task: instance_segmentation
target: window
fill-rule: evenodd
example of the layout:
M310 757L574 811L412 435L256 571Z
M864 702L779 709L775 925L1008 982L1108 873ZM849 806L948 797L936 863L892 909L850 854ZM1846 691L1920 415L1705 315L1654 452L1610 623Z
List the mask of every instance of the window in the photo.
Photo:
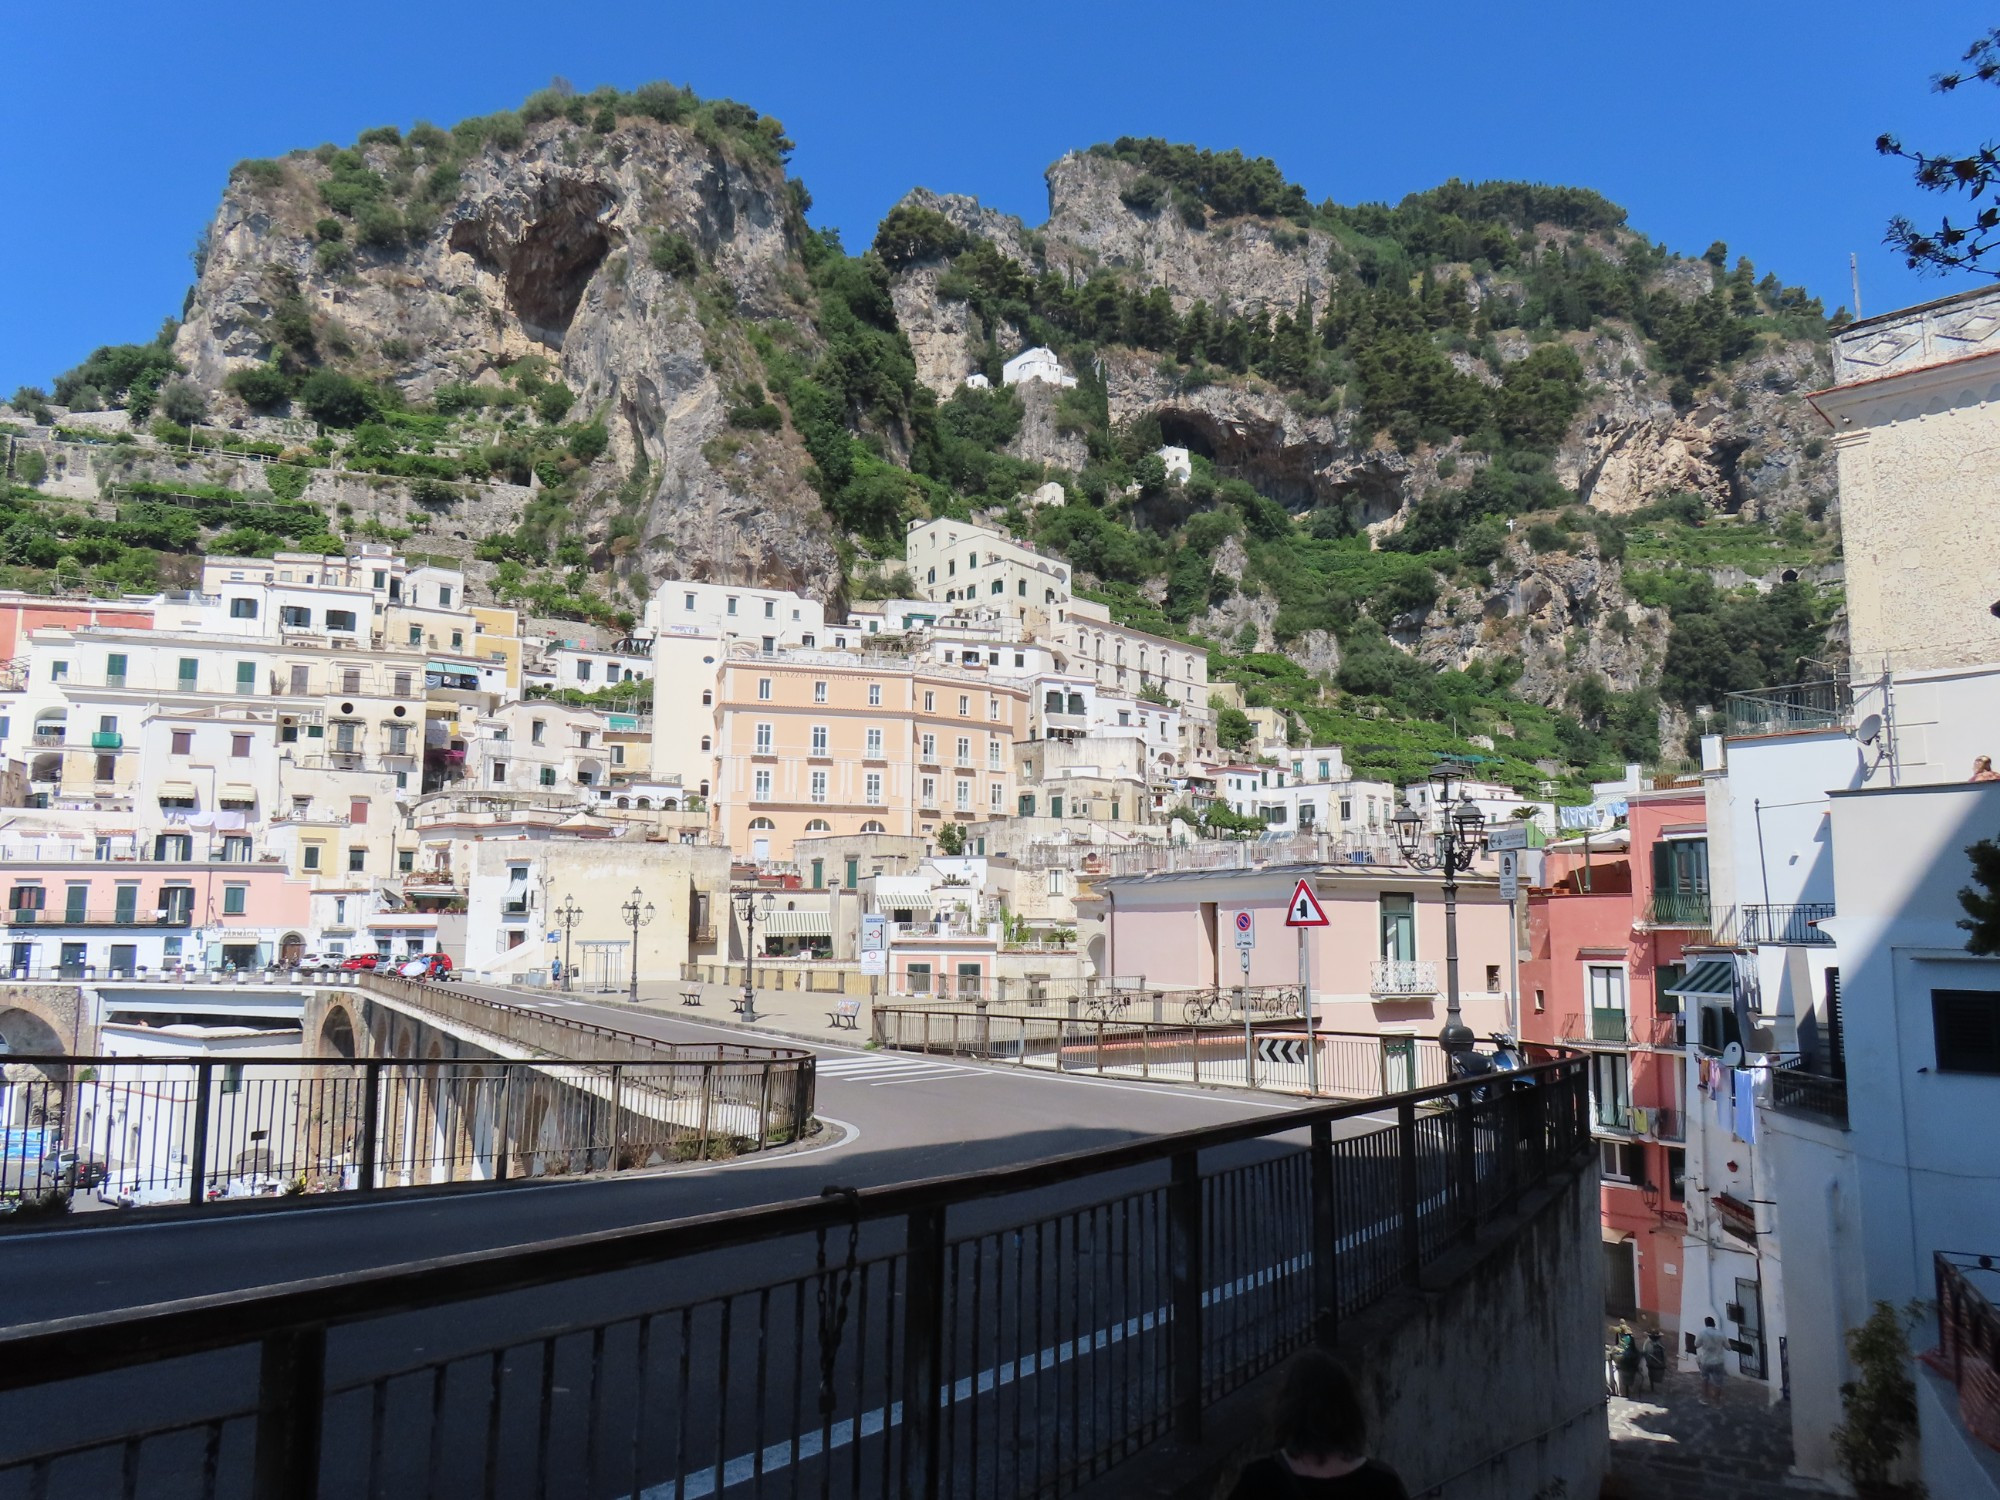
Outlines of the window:
M824 725L814 725L811 729L811 753L815 756L825 756L828 752L828 727Z
M46 892L43 887L36 885L20 885L12 888L9 893L9 909L16 911L40 911L45 908Z
M124 687L127 675L128 659L125 654L109 654L106 659L105 676L105 685L109 687Z
M251 736L246 733L231 733L231 758L248 758L251 752Z
M289 605L280 607L281 627L301 629L311 628L311 610L307 607Z
M920 805L927 808L932 808L936 807L935 779L927 776L920 779Z
M968 778L959 778L956 784L956 805L958 810L969 811L971 806L972 781Z
M543 767L539 769L538 784L544 787L551 787L556 786L557 778L555 767Z
M180 658L178 664L177 678L180 691L191 691L195 689L198 677L198 660L193 658Z
M880 683L871 683L868 687L868 706L873 707L879 707L882 703L882 687Z
M748 826L752 832L765 832L774 831L776 826L773 820L766 817L759 817L751 820Z
M755 727L755 754L771 754L773 746L773 725L769 723L758 723Z
M767 656L775 653L777 639L773 636L767 635L761 638L761 651Z
M414 850L405 849L397 851L397 870L401 873L408 873L414 870Z
M1486 989L1489 994L1498 994L1501 989L1501 965L1486 965Z
M393 755L403 755L408 753L409 733L409 726L394 725L389 727L389 753Z
M507 778L507 762L498 760L490 762L490 779L492 785L504 785Z
M811 773L810 784L810 800L816 803L823 803L827 801L828 773L822 770L816 770Z
M1686 1164L1686 1151L1682 1148L1668 1148L1666 1155L1669 1192L1671 1200L1675 1202L1685 1202L1686 1194L1685 1174Z
M1610 1012L1622 1017L1626 1009L1626 977L1624 969L1619 965L1588 965L1586 974L1588 1002L1592 1012Z
M308 843L303 846L303 857L302 864L304 869L310 871L316 871L321 868L322 845L315 843Z
M544 743L546 728L546 721L536 719L531 721L531 744L540 745Z
M997 721L1000 717L1000 701L997 697L989 696L988 701L988 715L989 721Z
M345 694L355 694L361 691L362 674L358 668L347 667L341 669L340 680L340 691Z
M1546 997L1544 988L1537 986L1534 991L1534 1009L1538 1014L1546 1011Z
M244 915L247 910L247 900L248 888L246 884L231 882L224 885L222 910L224 915Z
M258 615L258 603L255 599L244 597L232 597L229 604L230 617L236 619L255 619Z
M771 800L772 788L772 772L768 769L760 769L755 772L753 787L753 800L766 801Z
M738 600L735 596L731 596L726 599L726 614L730 616L735 616L738 612Z
M771 600L764 600L763 607L764 618L769 619L775 618L775 602Z
M973 764L971 750L971 741L969 737L959 736L956 742L956 764L962 767L968 767Z
M592 679L592 663L586 660L578 660L576 668L578 681L587 682Z
M229 835L224 837L222 857L225 862L247 863L253 858L253 841L249 836Z
M883 802L882 791L882 775L876 771L865 774L864 783L865 788L864 799L868 805L879 805Z
M959 698L958 712L961 717L970 716L970 696L962 694Z
M439 608L444 609L451 609L453 600L453 589L449 586L440 586L438 591L439 597Z
M326 614L326 627L328 631L353 633L356 629L356 617L354 612L349 610L328 610Z
M2000 991L1966 990L1932 990L1932 1006L1937 1069L1941 1073L2000 1074Z
M923 995L931 993L932 968L929 963L912 962L907 967L906 974L908 991L913 994Z
M1622 1052L1599 1052L1591 1054L1591 1089L1596 1108L1596 1117L1601 1124L1625 1128L1630 1102L1629 1079L1629 1056Z
M618 744L609 747L611 761L612 765L621 766L625 765L625 755L626 745Z
M1392 961L1408 961L1416 958L1415 904L1413 896L1385 894L1380 898L1381 958Z
M366 798L352 798L349 805L349 823L355 826L364 826L368 824L370 812L370 800Z
M1645 1181L1643 1146L1612 1141L1601 1141L1600 1146L1600 1158L1601 1174L1606 1181L1637 1184Z
M684 610L690 612L696 610L696 594L687 592L684 596Z
M879 728L871 728L866 731L865 742L865 757L869 759L878 759L882 757L883 751L883 731Z
M923 695L923 712L928 713L935 712L935 692L926 690Z
M95 759L94 774L95 780L102 782L115 780L116 770L116 755L109 753L96 755Z
M828 683L822 679L814 682L814 702L823 704L828 701Z
M987 769L992 770L1002 770L1001 741L996 737L989 737L987 743Z
M1004 590L1004 580L997 578L992 581L990 588L990 592L995 595L1003 594Z
M991 810L996 814L1001 813L1003 809L1004 785L999 781L992 781L989 787L989 801ZM1117 818L1116 804L1114 804L1113 819Z
M65 920L72 923L80 923L86 920L90 887L89 882L69 882L66 887L66 903Z
M351 754L357 751L357 726L349 721L335 724L335 751Z
M366 861L366 851L364 847L356 846L349 849L347 869L351 873L360 873L365 871Z
M455 651L462 650L464 639L462 630L455 630L451 632L451 648Z
M192 730L176 730L170 731L170 753L179 756L190 755L192 746Z
M421 625L413 624L408 627L407 641L410 646L421 646L424 642L424 633Z
M772 697L772 679L767 677L758 679L757 697L761 701L770 701ZM708 695L704 693L704 702L707 702Z

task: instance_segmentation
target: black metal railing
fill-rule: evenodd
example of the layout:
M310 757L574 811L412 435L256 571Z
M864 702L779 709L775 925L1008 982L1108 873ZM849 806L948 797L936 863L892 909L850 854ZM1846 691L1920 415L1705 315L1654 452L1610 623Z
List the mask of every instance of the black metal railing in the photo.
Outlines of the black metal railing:
M2000 1311L1996 1311L1995 1299L2000 1296L2000 1256L1940 1251L1933 1255L1939 1331L1939 1347L1923 1356L1926 1363L1953 1382L1959 1397L1959 1415L1968 1432L1990 1448L2000 1449Z
M192 909L169 908L163 913L156 908L11 908L6 911L6 924L10 926L77 927L130 927L185 928L192 925Z
M1844 727L1852 716L1852 693L1846 680L1831 679L1728 694L1725 701L1729 736L1746 736Z
M1010 1167L590 1234L0 1331L0 1437L0 1483L43 1496L225 1494L289 1500L355 1495L716 1495L742 1484L747 1492L996 1499L1070 1493L1165 1433L1199 1441L1206 1406L1403 1286L1516 1208L1526 1190L1567 1179L1593 1161L1583 1061L1562 1058L1497 1089L1490 1080L1296 1111ZM80 1380L118 1371L118 1401L94 1401Z
M1646 905L1645 924L1653 927L1709 930L1712 920L1709 894L1704 891L1660 890L1653 893Z
M17 1204L57 1192L90 1195L116 1206L200 1205L213 1201L640 1169L792 1142L810 1124L813 1061L805 1051L659 1048L653 1061L605 1063L331 1058L218 1060L12 1055L8 1105L22 1125L7 1131L0 1161L0 1203Z
M1836 916L1834 903L1795 903L1772 905L1748 905L1740 908L1738 941L1746 945L1833 945L1832 935L1819 931L1816 922Z
M1773 1066L1770 1073L1769 1098L1772 1107L1788 1113L1815 1118L1843 1130L1849 1129L1847 1089L1845 1080L1832 1077L1797 1066L1780 1063Z

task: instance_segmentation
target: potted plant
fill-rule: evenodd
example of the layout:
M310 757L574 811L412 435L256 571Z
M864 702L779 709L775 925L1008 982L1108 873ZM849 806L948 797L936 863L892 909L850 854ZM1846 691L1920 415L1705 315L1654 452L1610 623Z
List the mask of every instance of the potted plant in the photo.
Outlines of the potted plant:
M1912 1355L1907 1335L1923 1316L1923 1305L1917 1301L1900 1311L1887 1301L1878 1301L1866 1322L1846 1333L1847 1350L1858 1377L1840 1386L1845 1419L1832 1433L1838 1463L1863 1500L1892 1500L1921 1493L1896 1479L1904 1451L1917 1431L1916 1389L1911 1370Z

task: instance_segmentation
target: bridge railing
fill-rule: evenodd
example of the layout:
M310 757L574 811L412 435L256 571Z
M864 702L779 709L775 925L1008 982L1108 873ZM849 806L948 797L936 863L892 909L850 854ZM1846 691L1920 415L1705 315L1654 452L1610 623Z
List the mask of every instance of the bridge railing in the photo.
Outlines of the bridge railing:
M651 1061L598 1063L401 1058L213 1059L9 1055L10 1080L0 1083L0 1111L17 1125L0 1135L0 1205L56 1205L51 1195L93 1196L117 1207L197 1206L220 1201L635 1170L792 1142L812 1119L812 1062L805 1051L659 1048Z
M1417 1281L1441 1257L1483 1235L1533 1187L1568 1179L1594 1160L1583 1061L1563 1058L1510 1080L1461 1083L1104 1147L1022 1165L601 1232L0 1331L0 1483L54 1499L103 1493L244 1494L261 1499L449 1493L714 1495L749 1481L807 1494L1010 1497L1068 1492L1166 1433L1198 1441L1207 1407L1306 1344L1333 1342L1343 1321ZM116 1401L81 1382L119 1371Z

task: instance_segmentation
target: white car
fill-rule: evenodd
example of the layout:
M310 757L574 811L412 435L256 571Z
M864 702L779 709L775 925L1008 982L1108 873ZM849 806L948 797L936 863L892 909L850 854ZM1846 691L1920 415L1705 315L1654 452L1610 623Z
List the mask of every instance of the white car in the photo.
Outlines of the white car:
M108 1205L123 1208L188 1203L190 1190L190 1181L184 1170L178 1176L140 1177L117 1175L107 1176L97 1189L97 1198Z

